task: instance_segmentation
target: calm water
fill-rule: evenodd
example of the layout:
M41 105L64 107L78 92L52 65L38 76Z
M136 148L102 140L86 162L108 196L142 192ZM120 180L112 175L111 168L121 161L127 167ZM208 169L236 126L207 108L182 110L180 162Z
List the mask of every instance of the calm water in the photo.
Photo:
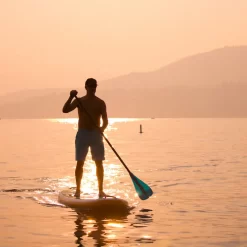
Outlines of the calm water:
M134 119L111 119L111 123L105 134L133 173L153 188L154 195L146 201L140 201L136 195L130 178L126 171L106 143L105 180L105 192L126 199L133 208L128 214L118 215L106 215L95 212L77 212L58 203L57 197L60 190L75 186L74 177L74 139L77 127L75 119L53 120L0 120L0 138L1 142L0 157L1 174L0 179L0 215L1 225L0 246L127 246L247 246L247 119ZM95 168L88 154L82 187L85 192L96 192L97 188ZM143 134L138 133L140 124L143 128Z

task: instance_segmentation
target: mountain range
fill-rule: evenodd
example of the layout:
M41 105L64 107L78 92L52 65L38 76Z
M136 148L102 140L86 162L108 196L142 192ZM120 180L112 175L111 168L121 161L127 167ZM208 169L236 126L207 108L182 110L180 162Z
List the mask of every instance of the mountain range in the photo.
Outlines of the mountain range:
M106 102L109 117L180 117L247 117L247 46L238 46L234 47L226 47L203 53L198 54L181 59L165 66L154 71L139 73L132 73L107 80L98 82L97 96L101 98ZM78 113L63 114L61 110L64 103L67 99L71 89L77 89L81 96L85 94L84 83L82 81L82 87L78 88L64 89L58 88L34 90L27 90L11 93L0 97L0 118L47 118L76 117Z

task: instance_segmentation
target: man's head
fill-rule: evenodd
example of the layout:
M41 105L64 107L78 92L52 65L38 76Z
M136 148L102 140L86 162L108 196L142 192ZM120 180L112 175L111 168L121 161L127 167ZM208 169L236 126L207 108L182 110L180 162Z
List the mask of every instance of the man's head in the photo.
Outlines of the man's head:
M87 91L88 94L95 94L97 85L97 81L93 78L88 78L85 83L85 87Z

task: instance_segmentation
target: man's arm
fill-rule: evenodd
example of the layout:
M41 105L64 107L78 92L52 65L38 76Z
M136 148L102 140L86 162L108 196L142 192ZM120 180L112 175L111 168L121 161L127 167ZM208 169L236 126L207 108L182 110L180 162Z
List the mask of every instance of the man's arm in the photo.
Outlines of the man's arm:
M70 93L70 95L68 99L65 103L62 110L64 114L65 113L68 113L72 111L76 108L78 104L76 98L72 103L73 98L77 95L77 91L76 90L72 90Z
M102 109L102 116L103 124L100 128L103 133L104 131L108 125L108 120L106 106L105 102L103 100Z

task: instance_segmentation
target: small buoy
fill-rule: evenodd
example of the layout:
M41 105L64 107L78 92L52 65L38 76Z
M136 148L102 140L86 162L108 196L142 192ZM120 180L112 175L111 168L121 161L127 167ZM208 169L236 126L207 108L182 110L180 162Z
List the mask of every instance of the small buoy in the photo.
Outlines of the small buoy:
M142 125L140 125L140 133L143 133L142 129Z

